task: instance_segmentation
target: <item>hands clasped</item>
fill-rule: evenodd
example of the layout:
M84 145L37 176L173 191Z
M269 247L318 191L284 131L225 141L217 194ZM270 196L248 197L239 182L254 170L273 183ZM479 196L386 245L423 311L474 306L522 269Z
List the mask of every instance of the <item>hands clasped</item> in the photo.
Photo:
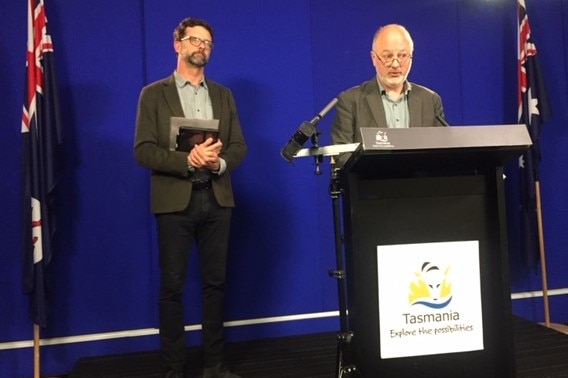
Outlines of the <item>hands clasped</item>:
M222 143L219 139L214 143L212 138L208 138L206 141L201 144L195 145L188 155L188 164L196 168L204 168L208 169L212 171L217 171L220 169L220 165L219 154L222 147Z

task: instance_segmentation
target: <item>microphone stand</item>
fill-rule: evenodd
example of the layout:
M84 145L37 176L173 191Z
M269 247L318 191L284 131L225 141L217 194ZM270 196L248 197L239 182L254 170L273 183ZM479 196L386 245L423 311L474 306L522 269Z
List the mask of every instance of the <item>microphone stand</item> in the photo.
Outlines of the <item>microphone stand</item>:
M352 364L351 355L351 344L354 334L350 329L347 308L347 300L343 248L343 237L341 227L341 213L339 199L343 192L340 183L340 168L336 168L333 155L331 158L331 174L329 190L330 196L332 200L334 228L336 263L336 270L329 270L329 275L337 280L339 304L340 330L337 336L336 377L340 378L358 375L358 371L355 365Z
M359 143L321 147L317 147L317 136L311 139L315 146L311 148L305 148L298 152L295 157L315 156L316 164L315 174L320 175L321 171L319 166L323 159L323 156L331 156L331 165L329 193L332 200L333 214L334 240L335 248L336 268L328 271L329 275L337 280L337 285L339 309L340 327L337 337L336 378L346 378L359 376L359 372L356 366L352 363L351 350L351 344L354 334L349 328L349 323L347 306L346 275L344 265L344 248L341 224L341 215L340 198L343 193L341 186L341 179L340 175L341 169L336 167L334 157L343 152L353 152L359 145Z
M315 168L314 173L316 175L321 175L321 170L320 166L323 161L323 155L319 154L315 154L314 157ZM312 148L319 148L319 138L320 132L316 131L311 137Z

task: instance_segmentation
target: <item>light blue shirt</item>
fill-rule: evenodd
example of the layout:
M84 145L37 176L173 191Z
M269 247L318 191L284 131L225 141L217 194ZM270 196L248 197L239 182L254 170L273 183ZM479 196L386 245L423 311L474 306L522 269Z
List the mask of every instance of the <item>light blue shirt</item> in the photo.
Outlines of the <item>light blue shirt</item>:
M408 128L410 119L408 103L408 96L411 89L411 85L409 82L405 82L405 89L401 96L396 100L394 100L389 97L381 83L377 80L378 82L382 101L385 112L387 124L389 128Z
M187 81L174 71L174 76L178 92L185 118L194 119L200 119L209 120L213 119L213 109L206 82L203 80L196 85L194 85ZM220 157L220 168L218 172L213 172L214 174L221 175L226 169L226 162ZM194 167L189 166L188 169L192 172L196 171Z
M184 79L176 72L174 74L178 92L185 118L210 120L213 119L213 113L211 100L209 94L207 85L204 80L196 85L194 85Z

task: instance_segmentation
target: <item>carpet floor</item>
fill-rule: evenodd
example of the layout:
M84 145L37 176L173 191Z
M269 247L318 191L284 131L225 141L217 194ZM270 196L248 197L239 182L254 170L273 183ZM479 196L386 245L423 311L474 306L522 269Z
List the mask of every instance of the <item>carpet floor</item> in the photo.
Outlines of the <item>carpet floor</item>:
M321 333L307 335L258 340L231 344L227 345L227 356L228 364L234 372L245 378L334 378L337 352L336 333ZM513 325L517 378L568 378L568 335L522 319L514 317ZM68 378L163 378L159 352L157 351L83 358L79 359ZM190 368L186 372L186 378L200 378L200 354L198 348L188 348L188 359Z

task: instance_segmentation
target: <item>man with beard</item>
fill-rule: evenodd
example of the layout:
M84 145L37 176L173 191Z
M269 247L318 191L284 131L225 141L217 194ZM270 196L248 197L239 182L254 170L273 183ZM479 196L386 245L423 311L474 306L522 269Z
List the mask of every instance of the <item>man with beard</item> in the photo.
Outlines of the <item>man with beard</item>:
M412 65L413 41L408 31L402 25L390 24L377 30L374 36L370 55L376 71L376 77L344 92L338 97L331 135L334 144L341 144L362 142L359 127L396 128L401 128L431 126L443 126L438 118L444 118L442 100L438 94L427 88L414 83L410 83L407 78ZM345 161L347 156L342 156L338 162L339 166Z
M202 306L203 378L239 378L225 367L223 360L223 304L231 211L234 201L230 178L231 171L244 159L247 149L241 128L235 103L230 90L205 77L204 68L210 57L213 46L213 32L211 26L203 20L186 18L175 28L173 46L177 55L177 68L172 75L149 85L142 89L139 99L134 147L134 157L139 164L151 170L151 210L155 215L157 225L160 273L159 318L161 353L167 369L166 378L183 378L186 360L183 306L182 301L188 267L189 253L195 241L198 249L201 274ZM210 138L195 146L188 152L170 150L170 117L180 117L219 121L218 140Z

